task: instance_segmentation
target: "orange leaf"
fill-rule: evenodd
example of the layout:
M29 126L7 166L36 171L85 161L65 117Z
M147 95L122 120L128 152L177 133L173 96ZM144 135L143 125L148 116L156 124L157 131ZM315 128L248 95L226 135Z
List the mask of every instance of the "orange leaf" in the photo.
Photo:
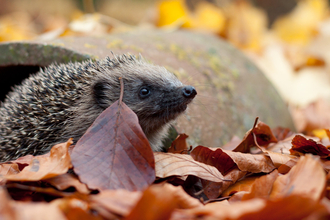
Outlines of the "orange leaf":
M127 217L126 220L145 219L151 220L154 219L169 219L174 209L187 209L199 207L204 207L198 200L191 197L180 187L176 187L169 184L165 184L163 185L154 185L148 188L143 194L141 199L132 211Z
M273 184L276 179L279 175L277 170L275 170L269 174L262 176L255 181L252 186L250 193L243 195L242 201L247 200L255 198L263 198L267 199L269 196L271 192Z
M90 204L91 208L99 212L102 216L106 217L110 215L121 216L123 217L127 216L136 205L139 200L140 200L142 196L142 192L138 191L134 192L132 192L122 189L118 189L116 190L102 190L99 194L90 196L91 203Z
M311 220L318 216L316 219L327 219L328 215L327 211L324 206L317 201L298 195L290 195L290 196L273 200L266 200L257 198L241 202L235 202L229 205L227 204L217 202L208 204L204 207L187 210L179 210L180 215L175 212L172 216L179 216L179 218L171 218L171 220L182 219L255 219L280 220L302 219L311 216Z
M323 192L325 188L326 179L326 175L320 162L319 159L314 157L310 155L306 155L301 157L296 165L286 174L277 178L277 179L274 183L270 198L275 198L284 197L292 194L304 196L316 200L320 199Z
M172 153L188 153L188 147L186 141L186 140L189 136L185 134L179 134L175 140L172 143L170 147L167 152Z
M49 155L45 155L35 156L30 163L30 165L25 167L20 173L16 174L9 175L5 177L7 180L16 181L36 181L53 177L65 173L72 167L71 162L70 156L68 152L69 147L72 142L70 139L68 142L60 144L53 146L51 150Z
M139 124L138 119L132 110L127 107L125 103L117 101L102 112L78 142L72 152L72 161L75 173L79 176L81 181L87 184L89 188L104 189L117 189L121 188L129 190L139 190L143 189L153 182L155 178L154 165L154 157L148 141Z

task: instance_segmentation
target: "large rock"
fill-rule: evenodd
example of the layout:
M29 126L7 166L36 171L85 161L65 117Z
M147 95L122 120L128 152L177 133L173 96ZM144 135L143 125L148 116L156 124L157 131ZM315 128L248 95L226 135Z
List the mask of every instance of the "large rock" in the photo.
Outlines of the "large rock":
M137 31L126 33L121 33L98 37L72 37L57 39L51 42L36 42L10 43L0 44L0 83L0 87L11 85L10 78L18 79L26 76L27 71L34 72L38 70L34 67L43 67L55 62L79 61L89 58L102 58L106 56L112 56L111 51L117 54L126 53L137 54L141 53L143 57L153 63L164 66L174 73L183 83L192 85L197 89L198 94L187 113L178 119L176 127L179 132L184 132L190 136L189 142L194 145L199 144L211 147L219 147L230 140L233 135L243 136L247 130L251 128L257 115L263 121L272 127L279 126L293 128L293 124L286 105L274 88L259 69L240 52L232 46L217 37L183 31L168 32L158 31L142 32Z

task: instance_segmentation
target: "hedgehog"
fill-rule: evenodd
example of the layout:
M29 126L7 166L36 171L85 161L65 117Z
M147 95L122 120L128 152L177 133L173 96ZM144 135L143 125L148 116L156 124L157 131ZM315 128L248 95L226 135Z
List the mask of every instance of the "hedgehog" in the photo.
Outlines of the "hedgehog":
M67 141L70 137L76 143L100 114L120 97L120 76L124 81L124 92L123 101L138 117L139 123L147 138L153 151L159 151L162 146L162 140L166 135L171 123L182 113L186 110L187 106L194 98L197 93L194 87L184 85L170 72L163 67L151 64L144 60L141 56L137 57L129 54L125 54L98 60L92 60L63 64L52 64L26 79L21 84L14 87L0 106L0 161L12 160L28 154L37 155L47 153L53 145Z

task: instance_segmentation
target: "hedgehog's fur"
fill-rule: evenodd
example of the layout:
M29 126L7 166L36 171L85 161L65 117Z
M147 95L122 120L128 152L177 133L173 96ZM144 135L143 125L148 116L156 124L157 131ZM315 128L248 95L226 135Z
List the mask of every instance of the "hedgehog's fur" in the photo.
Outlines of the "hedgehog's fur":
M118 99L120 94L120 86L119 77L123 77L124 87L124 95L123 100L137 115L141 126L154 150L158 150L161 145L161 141L169 126L168 122L174 119L185 110L187 105L196 94L195 89L193 96L188 98L181 95L183 87L182 83L171 73L164 68L147 63L141 58L136 58L130 55L123 55L96 61L86 61L82 63L53 64L24 80L21 85L16 86L13 91L8 94L6 99L0 107L0 161L5 161L29 154L37 155L48 152L54 144L67 141L72 136L75 142L80 138L100 113ZM139 92L143 86L150 90L150 96L143 98Z

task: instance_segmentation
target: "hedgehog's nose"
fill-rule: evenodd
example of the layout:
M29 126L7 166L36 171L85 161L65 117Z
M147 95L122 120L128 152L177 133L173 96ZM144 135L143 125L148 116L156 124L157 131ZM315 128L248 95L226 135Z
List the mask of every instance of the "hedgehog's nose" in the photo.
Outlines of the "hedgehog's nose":
M197 93L194 87L192 86L186 86L181 90L183 91L183 95L187 98L193 98L195 97Z

